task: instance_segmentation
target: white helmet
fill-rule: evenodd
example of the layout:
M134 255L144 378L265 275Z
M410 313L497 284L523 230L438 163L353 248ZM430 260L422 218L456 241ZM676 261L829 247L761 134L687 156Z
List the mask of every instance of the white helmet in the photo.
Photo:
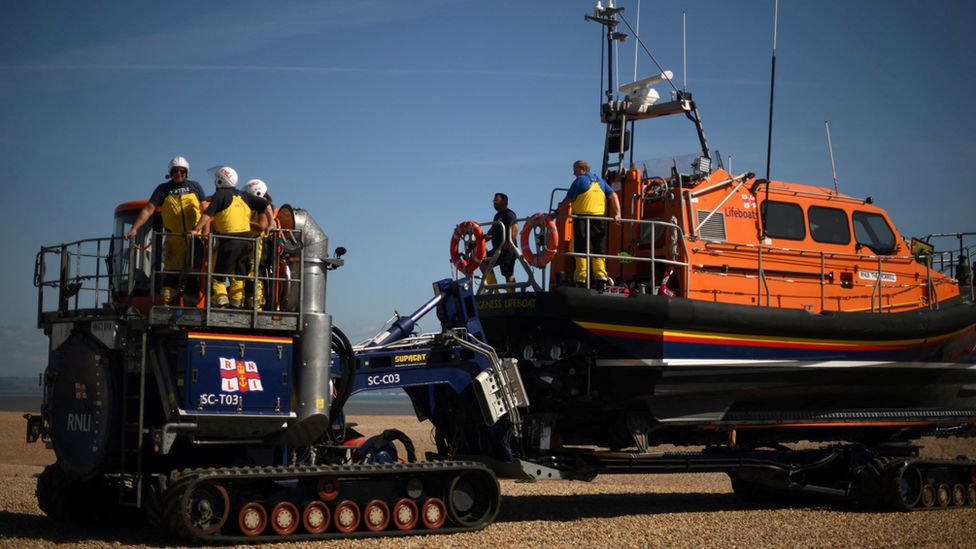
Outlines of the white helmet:
M215 174L215 184L217 188L235 188L238 181L238 176L236 172L233 168L226 166L218 168Z
M267 187L266 183L259 179L253 179L248 181L244 188L244 191L255 196L260 197L264 197L267 192Z
M170 160L169 165L169 169L170 173L174 168L182 168L188 171L190 166L188 160L184 157L180 156L176 156Z

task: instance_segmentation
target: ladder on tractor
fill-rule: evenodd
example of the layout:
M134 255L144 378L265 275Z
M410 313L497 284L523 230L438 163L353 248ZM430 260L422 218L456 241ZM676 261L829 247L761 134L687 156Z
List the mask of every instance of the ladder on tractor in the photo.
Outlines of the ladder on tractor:
M120 448L121 452L119 464L120 479L118 499L119 505L138 508L142 506L143 448L145 437L144 403L146 384L147 346L147 335L145 330L130 332L124 360L121 384L122 390Z

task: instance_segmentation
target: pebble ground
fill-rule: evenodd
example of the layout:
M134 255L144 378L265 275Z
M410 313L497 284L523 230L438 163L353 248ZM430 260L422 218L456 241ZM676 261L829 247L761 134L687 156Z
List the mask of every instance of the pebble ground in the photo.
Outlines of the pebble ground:
M732 494L729 482L724 474L678 474L651 476L625 475L599 477L591 483L560 481L529 483L501 480L503 499L498 519L484 530L466 534L268 544L276 548L491 548L495 549L620 547L624 548L703 547L757 548L774 547L866 547L976 547L976 507L933 512L891 513L864 512L853 508L758 506L743 503ZM180 547L173 539L144 525L106 528L64 526L48 519L38 510L34 495L35 477L55 456L39 444L24 444L24 424L20 413L0 413L0 548L109 547ZM406 432L415 442L420 453L432 449L428 424L418 424L413 417L354 417L363 432L374 432L394 426ZM935 457L976 456L976 439L926 440L925 455Z

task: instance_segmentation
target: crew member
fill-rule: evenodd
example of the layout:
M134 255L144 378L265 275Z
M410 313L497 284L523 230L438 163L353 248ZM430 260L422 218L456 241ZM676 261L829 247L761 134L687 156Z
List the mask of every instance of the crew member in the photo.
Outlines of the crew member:
M215 174L215 193L210 199L210 203L191 232L197 235L209 222L213 233L227 238L219 239L213 268L212 295L212 306L242 308L244 301L244 281L241 277L246 276L250 267L251 241L251 211L259 212L258 230L263 231L270 225L272 214L270 204L263 198L241 192L236 189L238 178L236 171L229 167L220 167ZM229 292L227 286L227 275L230 275Z
M257 252L251 256L250 267L248 274L249 279L245 287L245 293L248 308L256 307L260 310L265 303L264 283L260 277L267 277L270 271L271 259L271 247L268 236L270 229L274 228L274 219L272 218L270 227L265 231L260 230L260 219L263 212L252 211L250 222L250 235L256 239ZM268 188L265 182L259 179L251 179L244 187L244 192L265 199L270 205L272 202L271 195L267 193ZM254 280L254 257L258 257L257 280Z
M605 217L608 197L613 207L613 218L615 223L620 224L620 206L618 197L610 186L601 178L591 173L589 164L581 159L573 163L573 173L576 177L561 204L572 203L572 215L584 217L573 219L573 249L575 253L586 253L588 248L589 253L606 255L607 221L598 219L584 219L588 216ZM604 258L592 258L592 275L598 285L605 285L609 279ZM577 284L585 285L587 281L588 262L586 257L576 257L574 279ZM587 220L589 225L589 242L587 247Z
M197 224L200 218L200 204L206 196L198 182L188 179L189 162L183 156L176 156L169 163L168 180L156 187L127 234L127 238L133 238L139 229L156 211L160 211L165 232L173 234L163 237L163 277L161 295L163 305L178 304L180 286L184 293L184 306L195 307L199 300L199 277L194 274L186 274L188 270L196 270L202 265L203 255L202 244L196 240L190 248L184 235Z
M499 267L501 273L507 283L515 283L514 266L517 257L515 251L505 245L510 241L514 242L514 235L517 231L517 216L508 206L508 196L503 193L495 193L493 200L493 206L496 212L491 227L486 235L486 239L490 240L493 249L486 254L486 264L497 251L498 255L495 265ZM492 269L486 275L486 282L492 284L496 283ZM509 288L510 292L514 288Z

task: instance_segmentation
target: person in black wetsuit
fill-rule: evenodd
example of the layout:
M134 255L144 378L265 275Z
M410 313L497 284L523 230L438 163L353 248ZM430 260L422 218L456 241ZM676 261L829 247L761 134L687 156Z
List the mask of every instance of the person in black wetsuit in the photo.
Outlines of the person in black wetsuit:
M509 247L504 246L510 237L514 244L515 238L514 232L517 231L517 216L508 206L508 196L503 193L495 193L493 200L493 206L496 211L492 225L485 238L490 240L492 249L486 253L488 258L492 257L497 250L499 254L496 264L507 283L515 283L514 268L517 254ZM494 278L493 273L487 273L486 277Z
M203 227L212 220L211 228L216 235L236 237L219 240L215 257L212 287L212 306L242 308L244 301L244 277L248 274L252 249L251 242L251 211L260 212L258 227L262 232L270 225L273 214L269 202L263 198L251 194L239 192L236 188L238 177L236 171L229 167L221 167L215 174L216 191L210 199L210 203L191 233L198 234ZM230 275L229 291L226 285L226 276Z

